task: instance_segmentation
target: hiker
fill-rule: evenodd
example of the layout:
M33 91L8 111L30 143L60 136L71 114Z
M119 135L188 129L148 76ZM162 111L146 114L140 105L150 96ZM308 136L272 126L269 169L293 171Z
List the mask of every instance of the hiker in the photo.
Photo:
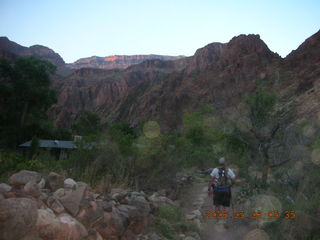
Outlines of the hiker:
M235 175L233 171L229 168L226 167L226 161L224 157L223 157L219 159L219 165L218 167L213 169L210 175L210 181L208 186L208 190L209 196L211 192L211 188L213 188L213 203L215 206L215 210L218 211L226 211L226 207L230 207L231 199L231 187L235 182ZM224 227L227 227L226 223Z

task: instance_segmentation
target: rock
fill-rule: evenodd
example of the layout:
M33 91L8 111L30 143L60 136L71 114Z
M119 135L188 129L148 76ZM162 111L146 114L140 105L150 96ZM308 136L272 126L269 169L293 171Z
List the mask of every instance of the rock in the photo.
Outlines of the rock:
M183 239L185 240L196 240L196 239L190 236L188 236Z
M150 240L161 240L162 239L158 234L154 233L153 232L150 236Z
M100 234L96 230L92 229L91 228L88 232L88 237L84 240L104 240Z
M39 197L41 193L38 186L36 182L32 180L33 181L29 181L23 188L23 192L27 195L29 195L37 198L38 197Z
M87 236L88 233L84 226L75 219L70 216L71 215L65 214L61 214L57 217L50 209L38 209L38 218L36 226L36 229L40 237L47 240L78 240Z
M10 185L3 183L1 183L0 186L0 193L5 193L11 191L12 187Z
M23 170L19 172L14 174L11 176L10 177L8 181L9 184L14 186L23 185L24 185L31 181L35 181L37 184L41 179L41 175L37 172L25 170Z
M144 197L140 196L130 196L132 197L128 198L128 204L136 207L138 210L140 212L145 216L149 214L150 212L150 205L149 203Z
M104 239L120 239L125 230L124 221L123 217L116 213L115 212L109 213L104 212L104 217L102 222L97 226L95 228L101 235Z
M86 189L83 187L78 187L77 189L60 198L59 199L61 203L68 212L74 216L76 216L78 213L80 204L82 200L84 193Z
M53 195L54 196L59 199L60 198L61 198L66 195L66 190L64 188L60 188L54 192Z
M47 206L52 209L55 213L59 214L64 212L64 210L65 210L63 206L58 199L53 196L50 196L47 200Z
M159 196L157 193L154 193L153 195L148 198L150 202L154 208L159 208L160 206L167 205L167 204L174 205L174 202L168 198L163 196Z
M38 187L40 190L44 188L46 183L45 179L43 178L42 177L39 183L38 182Z
M122 214L128 218L129 218L129 220L133 221L133 220L138 218L140 217L144 217L143 213L139 211L138 210L135 206L125 205L121 205L117 206L117 208L121 214Z
M5 199L4 194L0 193L0 201L4 199Z
M60 175L56 173L52 172L48 175L47 180L49 187L53 192L60 188L63 188L64 186L64 180L63 176Z
M198 210L193 210L192 213L193 214L197 216L199 219L201 217L202 213Z
M201 223L199 219L197 218L198 219L193 219L193 221L199 230L200 228L201 230Z
M75 189L77 188L77 184L73 179L69 178L68 178L64 180L64 188L71 189Z
M107 201L97 201L97 203L104 211L111 212L112 210L113 204L111 202Z
M103 208L98 204L94 201L90 201L90 203L88 207L81 207L76 217L82 224L88 228L92 227L93 225L97 224L98 221L103 221Z
M185 220L192 220L197 218L197 216L193 214L186 214L185 218L187 219Z
M0 200L0 239L13 240L18 240L20 239L29 232L30 232L35 228L38 215L37 208L37 203L31 199L25 198L10 198L8 199Z

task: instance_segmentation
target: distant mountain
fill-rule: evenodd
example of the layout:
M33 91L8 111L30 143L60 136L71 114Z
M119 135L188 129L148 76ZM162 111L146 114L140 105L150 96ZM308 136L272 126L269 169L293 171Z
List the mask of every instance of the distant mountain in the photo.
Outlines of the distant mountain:
M12 41L11 41L6 37L0 37L0 57L3 58L11 59L17 57L24 57L31 56L38 57L42 59L47 60L60 67L64 66L65 64L64 60L61 57L61 56L49 48L44 46L39 45L35 45L30 47L25 47L18 44Z
M104 124L120 120L127 121L132 125L150 119L158 121L163 132L181 127L183 110L195 110L207 104L214 106L218 114L222 114L237 107L241 102L257 88L257 82L264 82L269 86L271 91L279 92L283 99L283 103L292 101L296 102L296 112L293 121L301 119L319 120L320 112L320 104L319 100L320 86L320 30L305 41L298 49L291 52L286 58L282 58L277 54L271 51L258 35L240 35L231 39L228 43L212 43L197 50L194 56L168 61L157 59L148 60L125 67L128 62L141 61L140 57L124 56L116 56L108 58L101 58L95 57L76 61L90 68L69 69L67 74L54 76L53 87L58 91L58 101L48 112L51 119L59 126L68 127L85 112L93 112L98 114ZM4 48L1 40L0 45L0 58L3 54L7 58L14 58L14 53L18 53L22 56L21 52L26 51L31 55L31 51L13 43L8 44L8 39ZM106 69L92 68L91 62L99 62L103 65L111 65L117 69ZM126 69L118 69L121 64ZM3 50L10 48L10 52Z
M86 68L90 68L111 69L124 69L132 65L141 63L142 62L147 60L158 59L164 61L171 60L175 60L180 59L185 57L183 56L170 56L156 55L152 54L150 55L119 55L103 57L99 57L95 56L87 58L82 58L73 63L67 64L68 69L69 68L75 69Z

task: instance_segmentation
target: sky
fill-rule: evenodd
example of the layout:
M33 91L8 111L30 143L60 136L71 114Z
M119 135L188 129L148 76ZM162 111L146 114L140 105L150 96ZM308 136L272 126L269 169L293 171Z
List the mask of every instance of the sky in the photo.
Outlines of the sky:
M192 56L197 49L213 42L227 42L233 37L242 34L258 34L271 50L284 57L299 46L302 42L320 29L320 0L219 0L160 0L61 0L0 0L0 36L7 36L10 40L27 47L37 44L46 46L60 54L67 63L75 61L80 58L97 56L150 54L173 55Z

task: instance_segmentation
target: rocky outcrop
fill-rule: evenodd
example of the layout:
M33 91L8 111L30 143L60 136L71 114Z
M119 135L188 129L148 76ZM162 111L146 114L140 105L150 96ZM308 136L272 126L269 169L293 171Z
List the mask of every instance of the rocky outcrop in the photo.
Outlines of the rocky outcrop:
M148 55L119 55L103 57L99 57L95 56L87 58L82 58L73 63L67 64L67 67L73 69L88 68L111 69L124 69L132 65L137 64L138 64L147 60L159 59L160 60L165 61L172 60L176 60L182 58L184 58L184 56L171 56L157 55L152 54Z
M56 53L51 49L47 47L39 45L35 45L28 48L11 41L6 37L0 37L0 58L4 58L9 60L13 60L14 58L21 57L27 57L31 56L40 58L46 60L47 60L60 67L63 67L65 64L64 60L62 59L60 55Z
M58 240L103 240L116 239L131 240L136 239L142 234L146 232L152 220L152 212L158 207L154 203L169 204L173 204L173 202L164 196L154 193L149 198L145 193L121 189L112 189L109 194L104 195L92 192L87 184L80 182L75 182L72 178L65 179L57 173L51 173L46 177L36 172L26 171L22 171L13 175L9 179L12 186L4 183L0 184L0 239L13 240L26 240L35 239ZM54 191L58 187L62 187L60 188ZM38 184L43 181L43 184Z

